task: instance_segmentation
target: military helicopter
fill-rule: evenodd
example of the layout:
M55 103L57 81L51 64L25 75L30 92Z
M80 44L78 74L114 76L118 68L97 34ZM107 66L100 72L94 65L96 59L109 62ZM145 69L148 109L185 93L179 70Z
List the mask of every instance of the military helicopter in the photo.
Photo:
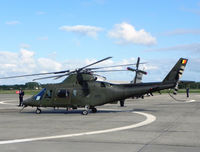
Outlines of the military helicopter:
M138 96L149 93L155 92L166 89L174 89L177 91L179 79L182 77L183 72L188 60L181 57L178 61L162 82L141 83L129 84L115 84L102 81L97 81L97 76L93 73L100 72L107 72L102 70L98 71L103 67L95 68L88 68L91 66L109 59L112 57L108 57L103 59L75 70L71 71L68 70L64 71L27 75L8 77L0 78L0 79L4 79L20 77L29 76L35 76L47 74L55 74L57 75L40 78L34 79L35 80L45 79L50 78L54 78L56 79L67 76L63 82L55 84L49 84L44 87L39 93L23 101L24 108L28 106L36 107L36 113L39 114L41 113L41 107L53 107L74 108L72 109L81 108L85 108L82 112L83 115L87 115L91 109L93 113L97 112L96 106L100 106L106 104L126 99L130 97ZM120 71L118 70L109 70L112 71ZM114 65L109 67L115 67Z

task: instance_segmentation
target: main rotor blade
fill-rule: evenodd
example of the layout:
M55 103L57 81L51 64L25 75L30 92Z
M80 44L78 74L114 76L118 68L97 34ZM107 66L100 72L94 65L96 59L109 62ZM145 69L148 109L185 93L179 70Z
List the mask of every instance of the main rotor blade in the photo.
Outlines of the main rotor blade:
M123 65L119 65L107 66L103 67L91 68L86 68L89 70L93 70L102 69L106 68L104 69L108 68L112 68L119 67L128 66L137 65L135 64L121 64ZM143 63L139 63L142 64L146 64L148 62L141 62Z
M115 72L124 71L128 71L126 70L102 70L100 71L91 71L94 72Z
M79 72L84 69L88 67L96 64L102 62L111 58L113 57L108 57L103 59L88 65L83 67L79 69L78 68L78 72Z
M44 77L33 79L33 81L38 80L46 79L55 78L59 77L60 78L64 76L70 75L68 74L61 74L63 75L58 75L52 76Z
M6 79L15 78L26 77L33 76L44 75L53 74L57 74L69 72L69 70L66 70L64 71L52 72L44 73L30 74L26 75L12 76L8 77L4 77L0 78L1 79Z

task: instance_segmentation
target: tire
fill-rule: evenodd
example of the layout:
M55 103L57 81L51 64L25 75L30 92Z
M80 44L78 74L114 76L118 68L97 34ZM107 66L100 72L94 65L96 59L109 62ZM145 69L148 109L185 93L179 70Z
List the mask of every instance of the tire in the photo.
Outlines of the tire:
M87 115L88 113L88 111L87 110L83 110L82 113L83 115Z
M120 106L123 107L124 107L124 100L120 100Z
M92 112L95 113L97 112L97 109L96 108L92 108Z
M40 114L41 113L41 109L37 108L36 110L36 114Z

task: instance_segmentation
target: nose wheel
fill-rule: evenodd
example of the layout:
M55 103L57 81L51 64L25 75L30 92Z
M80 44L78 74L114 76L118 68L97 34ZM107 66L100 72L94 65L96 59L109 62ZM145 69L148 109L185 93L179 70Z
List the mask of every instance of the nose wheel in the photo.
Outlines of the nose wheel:
M82 112L83 115L87 115L89 112L90 106L88 105L86 105L84 110Z
M41 109L37 107L36 112L35 110L36 114L40 114L41 113Z
M87 110L83 110L82 113L83 115L87 115L88 113L88 111Z

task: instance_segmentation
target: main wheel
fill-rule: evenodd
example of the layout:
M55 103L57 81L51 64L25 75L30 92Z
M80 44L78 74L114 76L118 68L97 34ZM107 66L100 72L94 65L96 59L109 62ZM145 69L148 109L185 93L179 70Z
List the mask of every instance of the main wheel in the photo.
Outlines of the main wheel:
M87 110L83 110L82 113L83 115L87 115L88 113L88 111Z
M36 110L36 114L40 114L41 113L41 109L37 108Z
M95 108L93 108L91 109L93 113L96 113L97 111L97 109Z
M120 106L123 107L124 107L124 100L120 100Z

